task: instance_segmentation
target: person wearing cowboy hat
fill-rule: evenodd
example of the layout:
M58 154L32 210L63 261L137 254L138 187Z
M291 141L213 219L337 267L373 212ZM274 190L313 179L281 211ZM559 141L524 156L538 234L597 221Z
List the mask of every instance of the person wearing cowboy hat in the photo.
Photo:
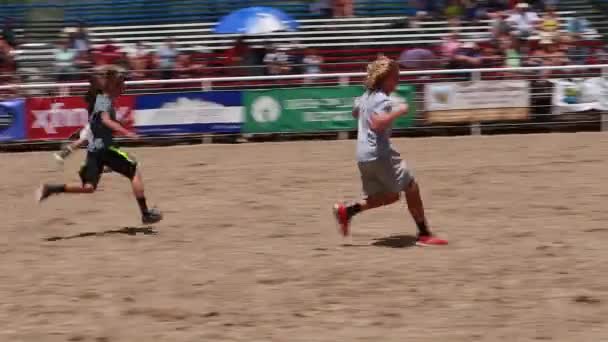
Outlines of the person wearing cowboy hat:
M513 34L521 38L525 38L531 36L535 32L536 28L540 21L539 16L534 12L530 10L530 6L526 3L518 3L515 11L507 20L514 30Z

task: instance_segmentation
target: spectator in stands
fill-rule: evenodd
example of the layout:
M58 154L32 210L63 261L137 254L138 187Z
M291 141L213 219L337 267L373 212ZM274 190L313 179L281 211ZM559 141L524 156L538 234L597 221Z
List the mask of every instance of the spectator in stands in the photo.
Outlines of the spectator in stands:
M319 74L322 72L321 67L323 61L322 57L318 54L316 50L311 48L305 49L303 60L302 58L302 63L304 67L304 74L309 75ZM317 78L312 76L308 76L305 78L305 82L314 82Z
M14 53L13 47L5 40L2 38L0 38L0 69L2 73L7 73L5 72L13 71L15 66L14 63L13 53Z
M253 50L246 41L245 37L241 36L235 41L235 45L231 48L226 51L226 61L225 66L229 68L230 76L243 76L248 74L248 70L244 67L248 66L255 65L252 61L254 56Z
M568 64L578 65L582 65L587 64L588 59L591 55L591 49L582 44L581 36L575 35L571 37L563 37L566 39L565 44L565 50L568 61Z
M157 64L161 72L161 79L169 79L173 77L175 67L175 63L178 55L178 51L175 46L173 39L169 38L165 42L165 43L159 46L157 53L157 57L158 59Z
M520 3L516 5L516 10L507 20L511 25L514 31L513 34L521 38L526 38L534 34L536 30L536 28L540 21L540 19L536 13L532 11L527 3Z
M287 48L283 47L279 48L275 47L264 57L264 62L268 75L277 75L289 73L290 69L289 62L289 57L286 52Z
M453 69L463 69L476 68L480 67L482 60L478 45L473 42L466 42L456 51L449 64L449 67Z
M573 14L575 15L569 19L567 25L567 30L569 34L574 35L581 35L585 33L589 28L589 22L583 17L577 14Z
M74 63L79 79L84 79L82 76L89 70L94 67L94 62L93 57L91 51L85 51L77 53Z
M556 12L554 7L548 7L546 12L543 15L541 20L540 27L542 31L545 35L551 39L556 39L560 26L560 20L559 16Z
M450 0L444 10L444 15L452 26L459 26L460 19L463 17L464 10L459 0Z
M462 0L463 4L464 12L464 21L469 22L475 23L482 18L487 17L487 10L481 2L476 0Z
M441 56L444 60L444 61L449 62L452 58L457 50L461 47L461 43L458 36L458 33L454 31L448 36L444 38L441 44L440 48Z
M592 52L589 59L589 64L608 64L608 48L607 44L602 46L597 46L592 48Z
M68 40L63 40L57 47L54 54L55 68L55 72L57 75L57 81L67 81L72 80L76 72L75 63L76 55L76 51L70 48Z
M504 60L504 66L511 68L518 68L522 66L522 59L521 46L519 40L515 37L510 37L509 39L505 39L501 41L501 48L504 52L505 59Z
M331 0L319 0L312 3L311 2L310 9L311 13L316 14L319 18L323 18L327 19L332 17L333 15L332 5Z
M353 17L354 15L354 9L353 0L333 0L333 13L334 17Z
M5 17L4 25L2 31L2 37L7 44L13 48L17 47L17 42L16 35L14 31L14 21L12 18L8 17L6 19Z
M90 50L91 46L88 31L84 22L80 22L76 31L72 34L71 39L72 48L79 52L87 51Z
M535 60L535 64L542 66L559 66L566 65L568 61L564 53L558 49L558 45L553 41L548 39L544 39L540 41L540 49L539 49L533 53L532 59ZM552 72L549 70L544 70L539 74L544 77L548 77Z
M129 69L132 70L132 76L135 78L144 78L148 67L149 61L149 54L144 45L142 41L136 43L134 47L127 50L127 55L129 63Z
M481 50L481 63L480 67L485 68L489 68L502 67L504 64L504 57L495 46L491 44L486 44L488 45L483 46Z
M498 11L490 14L489 15L491 22L491 28L492 34L494 38L498 38L502 36L507 35L511 32L511 26L507 20L508 16L508 13L504 11Z
M424 11L417 11L414 17L410 18L404 18L402 19L394 25L392 27L396 29L409 28L420 28L423 21L429 16L428 12Z

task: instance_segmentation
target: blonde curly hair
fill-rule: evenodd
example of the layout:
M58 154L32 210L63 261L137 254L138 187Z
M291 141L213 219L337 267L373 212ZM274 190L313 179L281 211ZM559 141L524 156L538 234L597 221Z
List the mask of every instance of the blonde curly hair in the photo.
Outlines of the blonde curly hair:
M366 88L369 90L380 90L385 79L394 72L399 73L399 66L397 62L387 57L382 56L368 65L367 68L367 76L364 83Z

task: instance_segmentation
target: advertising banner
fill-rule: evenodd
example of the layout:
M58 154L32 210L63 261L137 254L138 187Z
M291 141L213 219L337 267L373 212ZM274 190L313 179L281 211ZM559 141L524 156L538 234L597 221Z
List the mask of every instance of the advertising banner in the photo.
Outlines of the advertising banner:
M243 122L242 107L242 93L238 91L211 91L209 92L199 92L147 95L137 96L135 111L135 126L138 133L145 135L159 135L205 133L239 133Z
M523 120L528 118L530 105L530 89L529 82L524 80L516 80L514 81L480 81L449 83L434 83L425 85L425 108L427 119L430 123L453 123L476 122L508 120Z
M344 87L327 87L244 91L244 102L246 114L244 132L249 133L277 133L290 132L294 133L357 130L357 120L351 116L354 103L364 92L363 88L359 86L348 86ZM394 103L408 103L410 111L409 115L396 119L394 128L408 128L413 121L415 113L414 90L412 86L400 86L392 97Z
M567 112L580 112L592 110L608 110L608 80L598 77L597 78L581 79L558 80L554 82L553 96L552 101L554 114L559 114Z
M0 141L8 141L21 140L25 139L25 101L22 99L15 99L13 100L8 100L0 101Z
M88 123L88 115L86 103L82 97L57 97L55 98L30 98L26 100L27 122L27 138L33 140L43 140L66 139ZM132 113L135 103L135 97L131 96L120 96L115 102L115 107L117 120L121 122L129 129L132 125Z

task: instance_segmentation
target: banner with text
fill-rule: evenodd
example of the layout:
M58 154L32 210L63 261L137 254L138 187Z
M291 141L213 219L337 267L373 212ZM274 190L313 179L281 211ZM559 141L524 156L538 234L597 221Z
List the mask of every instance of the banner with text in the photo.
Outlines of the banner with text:
M580 112L592 110L608 110L608 80L598 77L597 78L581 79L566 79L554 81L554 85L552 101L553 105L553 114L559 114L569 112Z
M357 130L357 121L351 114L355 100L365 91L359 86L348 86L344 87L327 87L244 91L244 104L246 113L244 131L248 133L276 133L289 132L294 133ZM409 114L396 120L394 128L408 128L413 121L416 110L414 100L414 89L410 86L400 86L392 97L394 103L408 103L410 110Z
M146 135L159 135L205 133L239 133L243 122L242 113L242 93L238 91L213 91L209 92L176 93L170 94L143 95L137 97L135 111L135 126L138 133Z
M81 128L88 123L88 115L86 103L82 97L58 97L54 98L30 98L26 100L27 122L27 138L34 140L43 140L66 139L70 137ZM129 129L132 125L132 113L135 103L135 97L131 96L121 96L115 102L114 107L116 111L116 119Z
M12 100L8 100L0 101L0 141L12 141L25 139L25 101L22 99L16 99Z
M452 83L434 83L425 85L425 108L427 121L431 123L462 123L509 120L523 120L528 119L530 103L530 91L529 82L524 80L517 80L513 81L479 81Z

